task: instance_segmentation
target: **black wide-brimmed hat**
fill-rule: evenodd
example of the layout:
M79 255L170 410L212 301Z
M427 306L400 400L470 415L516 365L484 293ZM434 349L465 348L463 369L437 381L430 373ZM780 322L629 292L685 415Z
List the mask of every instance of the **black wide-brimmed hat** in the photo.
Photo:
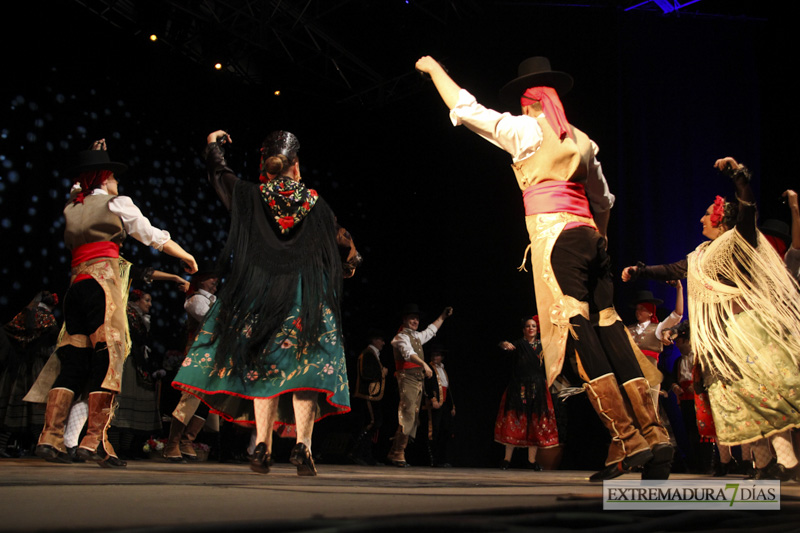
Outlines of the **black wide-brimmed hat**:
M518 103L521 96L528 88L542 86L554 88L561 97L573 87L573 79L569 74L559 71L553 71L548 58L541 56L535 56L522 61L518 68L518 77L506 84L500 91L500 97L503 102L509 104Z
M791 241L790 226L786 223L776 219L767 219L758 228L763 234L773 236L781 239L788 245Z
M110 171L116 174L122 174L128 170L128 166L122 163L111 161L107 150L85 150L80 152L79 151L77 163L69 172L76 174L95 171L106 170Z
M423 315L418 305L413 303L408 304L404 305L401 311L401 316L405 316L413 314L420 316Z
M635 297L630 305L631 308L635 308L637 304L644 303L649 303L653 304L657 306L662 304L663 300L654 297L653 293L648 290L638 290Z

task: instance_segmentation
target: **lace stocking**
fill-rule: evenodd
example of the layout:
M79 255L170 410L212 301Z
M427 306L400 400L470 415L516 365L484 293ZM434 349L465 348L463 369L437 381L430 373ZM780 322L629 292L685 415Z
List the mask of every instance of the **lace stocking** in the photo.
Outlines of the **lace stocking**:
M751 443L751 450L754 460L755 468L763 468L767 466L773 457L769 444L769 441L765 438Z
M64 443L67 448L73 448L78 445L81 432L88 419L88 402L84 400L72 405L66 425L64 435Z
M272 446L273 425L277 417L278 396L270 398L258 398L254 399L254 405L256 421L256 443L264 442L267 447L267 452L271 454Z
M295 391L293 395L293 404L297 433L297 443L303 442L310 451L313 428L316 415L316 397L318 393L315 391Z
M721 464L727 464L732 460L731 448L730 446L721 444L717 445L719 451L720 461Z
M786 430L770 437L770 441L775 451L778 462L788 469L794 468L799 463L794 451L791 435L791 430Z

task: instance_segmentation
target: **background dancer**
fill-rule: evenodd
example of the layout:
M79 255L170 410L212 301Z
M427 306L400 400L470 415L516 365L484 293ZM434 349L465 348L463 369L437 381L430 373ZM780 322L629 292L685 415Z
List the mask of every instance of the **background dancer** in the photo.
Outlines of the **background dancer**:
M757 210L753 193L750 187L750 172L731 157L716 160L714 166L731 177L736 187L736 200L728 203L719 195L702 217L703 235L709 238L685 259L673 264L652 266L638 265L625 268L622 273L623 282L643 278L666 280L688 278L689 312L692 348L703 371L703 384L708 393L719 445L734 445L750 442L759 478L797 479L798 462L792 447L790 428L800 427L800 404L796 392L800 387L800 376L797 371L800 348L800 296L797 283L789 274L781 258L756 227ZM774 447L777 461L771 455L770 444Z

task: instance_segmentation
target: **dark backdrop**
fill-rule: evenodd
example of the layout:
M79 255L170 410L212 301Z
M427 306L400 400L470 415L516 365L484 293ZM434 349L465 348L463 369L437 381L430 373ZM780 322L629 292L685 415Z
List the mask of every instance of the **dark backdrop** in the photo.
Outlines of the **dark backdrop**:
M458 463L487 466L501 459L500 447L492 443L492 424L507 375L496 342L519 336L519 318L536 311L530 274L516 271L527 243L522 203L506 154L462 128L453 128L432 85L381 106L363 106L354 100L340 105L313 87L275 97L268 86L249 86L232 77L206 70L164 47L117 30L71 3L27 2L22 17L5 17L2 30L12 45L0 94L0 231L2 235L0 318L6 322L43 287L63 293L67 287L69 258L62 244L63 220L60 214L72 178L68 171L76 152L105 136L112 158L132 166L120 185L153 221L199 258L213 258L225 237L229 217L206 183L200 154L208 132L224 127L233 137L228 163L245 177L256 178L260 140L272 129L292 130L302 140L301 167L305 180L328 200L366 259L354 278L345 282L344 327L350 353L360 351L368 328L380 328L390 338L399 324L398 310L405 302L418 302L433 319L446 304L456 309L438 337L450 349L447 362L458 407ZM498 106L497 89L515 76L518 63L529 55L548 55L555 69L572 73L576 88L563 98L568 118L598 143L606 177L618 200L610 222L610 249L617 270L638 260L653 263L679 260L701 241L699 218L716 194L732 195L732 187L711 168L715 158L731 155L751 166L757 177L755 184L765 216L788 220L788 209L779 202L779 194L790 185L790 133L781 117L789 97L775 53L787 46L779 25L771 18L675 16L610 8L544 8L496 2L480 19L451 24L446 32L416 32L397 42L376 43L373 61L404 57L392 70L410 72L417 57L430 53L444 62L455 79L488 106ZM155 334L161 350L181 345L182 296L169 285L153 285ZM122 253L134 262L178 273L177 262L128 240ZM650 288L672 306L675 291L660 285L627 287L620 283L616 304L626 321L633 320L627 301L636 288ZM595 442L601 452L580 456L592 468L602 457L602 432L591 431L589 439L572 436L571 453ZM347 425L347 416L321 423L320 435L334 434ZM596 421L582 419L580 400L574 401L574 429ZM273 80L291 80L291 68L274 70ZM391 433L392 396L385 401ZM392 21L361 20L379 27Z

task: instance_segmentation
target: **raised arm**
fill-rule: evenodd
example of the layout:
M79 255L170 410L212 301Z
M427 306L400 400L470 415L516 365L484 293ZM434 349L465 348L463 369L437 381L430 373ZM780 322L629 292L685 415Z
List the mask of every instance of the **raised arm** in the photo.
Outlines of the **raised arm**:
M754 195L750 187L751 174L747 167L739 163L733 157L725 157L716 161L714 166L733 180L736 190L736 197L739 203L738 215L735 227L738 232L754 247L758 246L756 221L757 213L755 199Z
M419 71L429 75L446 106L452 110L456 105L461 87L453 81L451 77L447 74L439 62L429 56L424 56L416 62L415 68Z
M207 145L205 150L205 154L208 179L222 202L229 211L231 207L231 201L235 184L239 179L227 165L222 147L225 144L233 143L231 137L224 130L218 130L207 135Z

